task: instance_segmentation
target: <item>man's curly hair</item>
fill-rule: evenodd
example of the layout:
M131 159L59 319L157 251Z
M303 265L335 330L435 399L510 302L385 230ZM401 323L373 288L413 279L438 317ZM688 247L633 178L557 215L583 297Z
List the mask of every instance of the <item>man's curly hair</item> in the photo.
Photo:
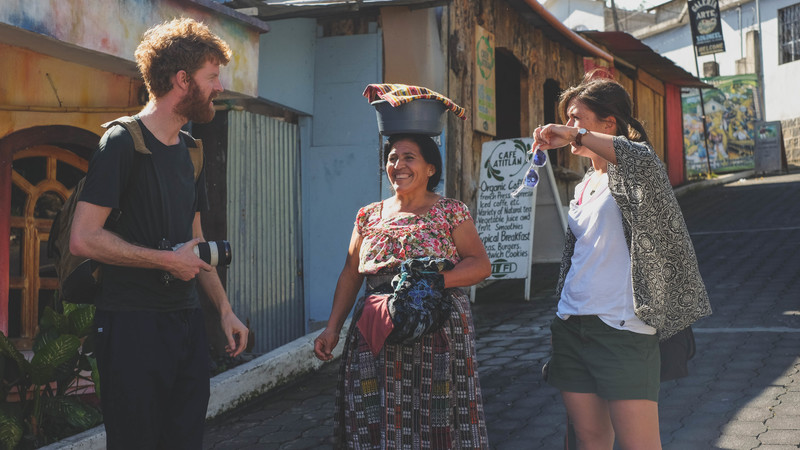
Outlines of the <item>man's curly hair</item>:
M141 42L135 52L136 63L150 95L156 98L162 97L172 89L171 77L179 71L184 70L191 76L208 61L225 65L231 60L231 50L227 43L212 33L206 25L189 18L180 18L163 23L146 31Z

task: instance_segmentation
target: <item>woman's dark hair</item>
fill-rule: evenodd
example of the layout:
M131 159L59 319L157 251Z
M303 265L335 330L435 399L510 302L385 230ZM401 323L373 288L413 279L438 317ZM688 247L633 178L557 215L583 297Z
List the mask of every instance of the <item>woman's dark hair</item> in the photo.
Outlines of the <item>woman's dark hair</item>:
M383 162L385 167L388 161L389 155L395 144L400 141L410 141L416 144L419 148L422 156L426 163L434 165L435 171L433 175L428 179L427 190L433 192L441 180L442 170L442 161L438 147L431 137L419 134L395 134L389 136L388 141L384 144L383 153Z
M630 96L620 84L610 78L598 78L597 73L591 72L585 76L583 82L564 91L560 96L559 109L565 123L568 119L567 109L573 100L579 101L590 110L601 120L614 117L617 127L616 135L627 137L630 141L643 142L651 145L646 132L642 124L632 116L632 102Z

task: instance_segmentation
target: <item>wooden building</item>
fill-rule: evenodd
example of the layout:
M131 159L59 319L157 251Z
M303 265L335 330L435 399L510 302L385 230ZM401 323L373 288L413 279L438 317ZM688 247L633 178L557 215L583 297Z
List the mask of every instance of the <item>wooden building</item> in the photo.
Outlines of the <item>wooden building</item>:
M446 47L448 66L448 95L474 115L479 107L473 86L480 75L476 73L476 33L490 33L494 39L496 64L494 73L496 89L496 133L487 133L451 117L449 121L448 152L455 163L449 166L448 193L472 205L480 172L480 152L482 144L489 141L530 135L538 124L562 121L556 108L559 93L565 88L579 83L587 71L601 67L609 70L631 95L634 103L634 115L644 124L656 152L666 164L673 186L684 182L680 86L706 86L702 82L626 33L602 32L575 33L562 25L535 0L454 0L448 7L449 34ZM591 164L588 159L575 156L566 151L550 151L562 203L566 205L572 197L572 188Z

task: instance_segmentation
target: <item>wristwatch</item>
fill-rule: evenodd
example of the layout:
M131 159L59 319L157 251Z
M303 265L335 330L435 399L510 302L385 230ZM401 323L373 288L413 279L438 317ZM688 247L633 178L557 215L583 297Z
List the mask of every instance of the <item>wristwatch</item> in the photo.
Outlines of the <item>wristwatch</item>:
M575 141L575 146L577 147L582 145L581 140L582 142L582 137L589 131L585 128L579 128L576 135Z

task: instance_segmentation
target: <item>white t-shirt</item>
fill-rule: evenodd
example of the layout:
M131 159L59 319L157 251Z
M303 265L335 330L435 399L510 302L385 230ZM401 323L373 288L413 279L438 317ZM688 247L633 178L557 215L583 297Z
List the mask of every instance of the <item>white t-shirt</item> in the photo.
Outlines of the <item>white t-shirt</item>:
M570 203L569 226L576 238L575 250L571 260L571 266L566 276L557 311L558 316L565 320L572 315L596 315L608 325L613 328L651 335L656 333L656 329L647 325L635 316L630 256L623 229L621 213L608 188L608 174L602 174L593 194L587 188L591 178L585 180L576 186L575 197Z

